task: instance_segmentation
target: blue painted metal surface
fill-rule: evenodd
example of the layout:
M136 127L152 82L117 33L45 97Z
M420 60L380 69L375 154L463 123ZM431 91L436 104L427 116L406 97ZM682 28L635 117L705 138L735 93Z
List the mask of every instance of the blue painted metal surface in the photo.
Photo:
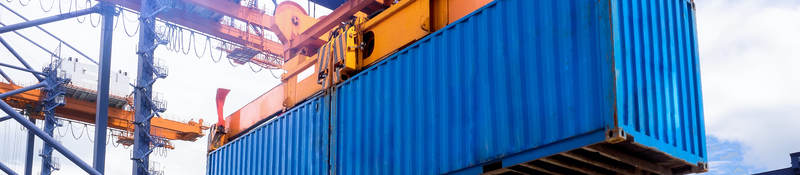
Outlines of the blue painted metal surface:
M157 107L152 100L152 85L158 78L153 76L155 71L154 62L154 51L158 45L155 42L156 37L155 28L155 18L159 4L154 0L141 0L141 5L139 22L141 26L139 29L139 40L136 54L138 55L137 76L134 92L134 120L133 124L135 124L134 141L131 160L133 160L132 175L145 175L150 174L149 170L149 156L152 152L151 145L160 146L152 142L150 119L158 114L156 109Z
M4 33L16 30L21 29L27 28L49 23L59 21L90 14L98 12L99 8L98 6L94 6L89 8L63 13L56 15L28 21L15 24L7 25L0 28L0 33Z
M101 43L99 68L97 90L95 123L95 141L93 155L93 167L101 173L104 173L106 148L105 144L106 140L108 120L109 90L111 57L111 53L113 34L113 25L115 12L114 5L108 2L100 2L99 6L103 22L101 28Z
M629 1L613 1L612 10L614 31L616 86L619 126L632 135L637 142L657 149L692 163L707 162L702 100L694 9L690 0L663 0Z
M497 0L411 45L337 86L330 94L331 174L399 174L480 173L481 166L501 160L504 167L596 143L605 142L608 130L619 128L632 135L636 143L660 151L691 164L706 162L705 141L694 18L691 0L624 1L620 0L582 1L553 1ZM232 162L264 161L257 158L230 159L217 152L210 154L210 165ZM225 152L245 151L234 143L226 146ZM242 174L234 170L221 173ZM285 161L294 159L284 156Z
M310 1L315 3L326 8L330 9L334 9L338 7L346 1L344 0L310 0Z
M66 46L85 58L96 64L98 64L98 62L91 58L90 57L67 42L56 36L47 30L39 26L34 26L38 29L53 38L57 40L65 46ZM0 8L1 6L16 16L20 18L24 21L30 21L30 20L14 10L10 8L4 4L0 4ZM56 54L49 50L36 43L24 36L17 32L14 33L16 34L37 46L44 51L50 53L50 55L56 55ZM14 56L18 58L16 59L21 59L18 54L17 56L15 52L10 49L9 50ZM7 44L2 44L4 45L8 48ZM1 42L3 40L1 39L0 39Z
M61 60L57 59L44 68L42 72L46 74L44 81L46 85L43 87L42 92L46 95L40 100L42 103L42 111L44 114L44 122L43 129L45 133L52 137L57 124L57 120L55 114L55 109L64 104L63 96L65 92L65 88L63 85L71 81L58 76L61 64ZM55 167L52 164L52 155L53 149L52 144L44 143L42 149L40 156L42 157L42 164L40 173L43 175L49 175Z
M29 130L27 133L26 146L25 159L24 174L25 175L31 175L33 170L34 147L35 147L35 136L34 132ZM31 123L35 124L36 120L32 118L28 118Z
M2 44L12 55L13 56L26 68L29 70L34 70L18 53L15 49L2 38L0 38L0 44ZM33 75L36 79L40 81L44 80L44 78L42 76L35 73L33 73Z
M335 92L335 173L340 174L439 174L474 166L507 156L595 131L603 131L613 123L613 64L607 1L549 1L499 0L398 52L381 63L343 83ZM604 137L594 137L596 142L603 141ZM584 146L592 142L566 146Z
M19 123L24 127L43 140L44 143L49 144L56 150L68 159L74 163L89 174L96 175L102 174L98 172L82 160L76 155L68 150L62 145L55 140L54 138L47 134L42 130L36 127L35 124L27 120L12 107L4 101L0 101L0 110L6 113Z
M0 170L1 170L7 174L10 175L17 175L17 173L15 172L7 166L1 162L0 163Z
M315 97L306 102L268 121L244 135L209 154L208 161L207 174L211 175L226 174L328 174L329 124L329 116L327 98Z

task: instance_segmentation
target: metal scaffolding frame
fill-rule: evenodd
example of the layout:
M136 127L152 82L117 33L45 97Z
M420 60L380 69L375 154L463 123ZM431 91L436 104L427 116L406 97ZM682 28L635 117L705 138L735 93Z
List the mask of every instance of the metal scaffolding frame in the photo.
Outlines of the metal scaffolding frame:
M25 175L32 174L34 136L37 136L44 141L42 155L42 175L49 175L52 170L52 151L56 150L89 174L104 174L105 161L105 143L107 131L108 113L111 50L113 31L113 16L118 15L114 5L107 2L102 2L95 6L85 9L33 20L28 20L4 5L2 6L26 21L0 27L0 33L13 32L43 49L40 45L15 31L17 30L32 27L36 27L58 40L63 41L37 25L39 25L94 13L98 13L102 16L100 54L97 90L98 92L96 103L97 104L95 137L93 161L92 167L55 140L52 136L57 123L55 117L55 108L64 104L64 85L70 80L58 74L60 66L60 60L51 63L40 72L35 70L4 40L0 37L0 43L25 67L18 67L0 62L0 66L31 73L39 82L38 84L0 94L0 99L31 90L42 88L44 95L42 101L41 110L45 115L44 129L37 128L32 118L26 118L16 110L4 101L0 101L0 109L9 116L0 117L0 121L11 119L15 120L28 130L27 147L25 155ZM0 170L8 174L18 174L4 164L0 163ZM14 83L4 72L0 71L0 75L12 84ZM78 51L82 56L89 57ZM78 50L71 46L67 46L73 49ZM47 51L57 57L54 53Z
M152 86L157 79L166 77L165 72L158 71L154 64L154 51L158 46L155 41L157 40L155 28L156 16L159 12L163 11L166 7L159 7L157 0L142 0L141 5L139 23L140 21L138 49L137 52L138 58L137 75L136 84L134 90L134 122L135 127L134 134L133 162L133 166L132 175L144 175L149 174L149 156L153 151L151 146L158 147L160 142L152 142L152 137L150 134L150 119L164 110L158 107L154 102L152 98Z

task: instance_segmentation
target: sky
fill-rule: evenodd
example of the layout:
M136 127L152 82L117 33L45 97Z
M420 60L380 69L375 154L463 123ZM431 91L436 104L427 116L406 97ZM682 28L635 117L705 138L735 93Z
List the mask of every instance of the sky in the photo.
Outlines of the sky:
M789 167L788 153L800 151L800 92L800 70L796 69L800 66L800 13L800 1L787 0L696 0L698 35L705 116L707 133L723 144L739 145L732 151L740 154L742 167L750 173ZM715 149L714 144L709 144L710 155L722 154L716 151L729 149ZM720 164L716 166L734 166L738 164ZM713 171L715 166L712 155L711 167Z
M701 73L710 165L710 174L750 174L789 166L788 153L800 151L800 103L800 70L796 70L800 63L800 1L790 0L695 0L696 6ZM232 90L228 97L224 111L226 115L241 107L280 82L268 71L253 72L249 66L233 66L224 59L217 63L209 56L208 49L200 59L195 54L195 46L199 53L204 50L202 45L190 44L188 55L167 50L163 46L156 49L156 58L162 60L169 69L168 77L157 82L154 86L155 91L162 95L168 103L166 115L171 119L182 121L203 119L208 123L216 121L214 100L216 88L227 88ZM155 168L169 174L201 174L205 173L206 137L194 142L173 141L175 149L150 156ZM82 19L82 23L75 19L48 24L41 26L72 44L92 58L98 58L100 29L91 25L87 20L99 20L96 14ZM115 28L112 55L112 71L125 71L135 78L136 66L135 47L139 36L128 37L124 29L133 35L137 16L126 11L123 20ZM20 173L22 169L25 136L17 122L1 122L0 127L0 140L18 144L0 144L0 160ZM91 164L92 144L93 127L81 124L65 122L56 132L56 136L67 147ZM12 0L0 1L31 19L57 14L59 2L65 12L71 4L68 0ZM106 174L131 174L130 149L109 143L107 147L106 164ZM50 56L12 33L0 35L12 44L34 67L39 68L50 62ZM44 47L54 50L59 43L35 29L23 29L22 33L41 43ZM58 154L61 169L52 174L83 174L81 170ZM19 84L33 84L33 77L22 72L5 69ZM4 9L0 9L0 21L8 25L22 21ZM21 65L4 49L0 49L0 62ZM63 48L62 57L80 57L74 52ZM205 37L195 36L193 43L202 43ZM39 159L34 165L34 171L39 172ZM212 49L214 58L218 58L219 51ZM49 3L56 5L48 12L42 12L50 7ZM36 150L40 149L41 142L37 141ZM305 7L306 3L301 0L300 5ZM321 14L326 13L324 9L319 8ZM82 9L86 4L78 4Z

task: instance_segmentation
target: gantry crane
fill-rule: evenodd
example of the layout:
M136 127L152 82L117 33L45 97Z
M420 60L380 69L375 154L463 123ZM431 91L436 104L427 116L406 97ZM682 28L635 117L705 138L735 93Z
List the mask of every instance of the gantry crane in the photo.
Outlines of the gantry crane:
M227 58L238 64L251 63L269 69L280 69L285 71L281 77L282 83L229 116L223 118L220 110L218 114L218 122L212 129L209 150L213 150L258 124L276 115L315 94L378 62L386 56L452 22L486 4L492 0L310 0L333 10L330 14L318 18L311 16L299 5L288 0L277 4L273 14L267 14L263 11L238 1L214 0L181 0L164 5L155 5L164 10L152 15L164 22L182 26L236 44L232 46L215 48L228 52ZM131 10L144 9L143 1L133 0L102 0ZM223 16L247 24L243 29L227 25L222 22ZM277 41L271 40L263 35L267 32L273 32L277 37ZM217 95L219 107L223 104L224 95Z
M96 104L94 101L97 93L93 90L71 85L66 85L65 101L64 106L55 109L56 116L71 120L89 123L95 123ZM164 139L165 147L170 149L174 148L169 141L172 140L195 141L200 137L204 136L203 131L209 127L202 125L202 119L185 123L156 117L151 120L152 125L151 132L154 136ZM132 99L128 97L121 97L112 95L109 101L108 127L129 132L133 132L133 111L126 109ZM4 98L12 107L25 110L30 111L29 116L39 120L44 120L44 114L40 111L33 110L39 107L44 96L42 90L32 90ZM0 93L4 93L24 87L4 82L0 82ZM119 143L128 146L132 144L133 138L129 135L117 135Z
M235 46L216 48L228 52L228 58L239 64L250 63L269 69L280 69L286 72L280 77L283 82L229 116L222 118L222 112L218 111L218 122L212 129L208 150L213 150L245 132L250 128L280 113L311 96L378 62L386 56L441 28L491 1L485 0L310 0L333 10L330 14L318 18L311 16L299 5L290 1L285 1L276 5L273 15L267 14L256 8L241 5L241 1L207 0L181 0L170 4L164 12L154 15L163 21L187 27L236 44ZM102 0L130 9L142 9L141 1L133 0ZM221 20L224 16L245 23L244 31L222 23ZM267 31L277 35L278 41L267 39L264 35ZM217 104L220 111L224 101L224 95L218 94Z
M352 0L330 1L316 0L321 4L333 10L329 15L317 18L308 15L304 9L294 2L286 1L278 4L272 16L263 14L255 15L251 12L246 12L248 8L239 6L240 10L234 10L229 14L258 27L254 31L267 30L275 33L280 41L280 45L271 41L245 42L241 43L243 47L228 49L229 57L241 63L250 61L266 68L280 68L286 72L281 76L282 83L275 87L245 106L226 117L222 117L222 111L218 111L218 122L211 132L209 146L209 151L216 149L261 123L283 112L306 99L327 89L374 64L400 49L457 20L492 1L490 0ZM218 110L221 110L227 90L220 89L217 95ZM220 32L222 36L238 36L249 41L249 27L242 35ZM271 57L260 56L257 51ZM218 27L223 32L225 27Z

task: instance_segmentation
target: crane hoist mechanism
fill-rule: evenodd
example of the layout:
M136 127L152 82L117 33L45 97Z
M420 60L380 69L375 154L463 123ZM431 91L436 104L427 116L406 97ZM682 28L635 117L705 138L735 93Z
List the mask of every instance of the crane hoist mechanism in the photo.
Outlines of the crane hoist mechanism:
M263 122L283 112L306 99L339 83L380 61L387 56L436 31L487 4L493 0L349 0L336 7L329 15L316 18L309 16L303 8L294 2L286 1L277 5L273 16L265 15L260 16L261 21L269 21L267 26L261 26L277 35L282 44L274 43L268 46L262 45L247 45L244 41L244 47L223 49L229 53L229 57L239 63L253 62L265 68L279 68L285 71L280 78L283 82L225 118L222 112L225 97L230 90L220 88L217 92L218 123L211 128L208 151L213 151ZM283 58L276 61L264 58Z
M95 123L97 92L91 87L96 87L96 67L93 65L78 63L76 59L71 58L61 63L60 73L71 79L70 83L64 85L64 105L55 109L57 117L73 121L89 123ZM125 94L130 94L127 73L121 72L112 73L111 91L109 97L108 120L108 127L124 131L114 135L119 143L128 147L133 144L134 118L134 112L131 108L133 99ZM151 133L159 143L163 143L164 148L174 149L170 141L172 140L195 141L204 135L203 131L209 128L203 125L203 120L184 122L175 121L159 117L152 117L151 122ZM36 89L4 98L12 107L19 109L33 118L41 120L45 120L41 101L45 96L44 91ZM0 82L0 93L4 93L24 87L12 83Z

